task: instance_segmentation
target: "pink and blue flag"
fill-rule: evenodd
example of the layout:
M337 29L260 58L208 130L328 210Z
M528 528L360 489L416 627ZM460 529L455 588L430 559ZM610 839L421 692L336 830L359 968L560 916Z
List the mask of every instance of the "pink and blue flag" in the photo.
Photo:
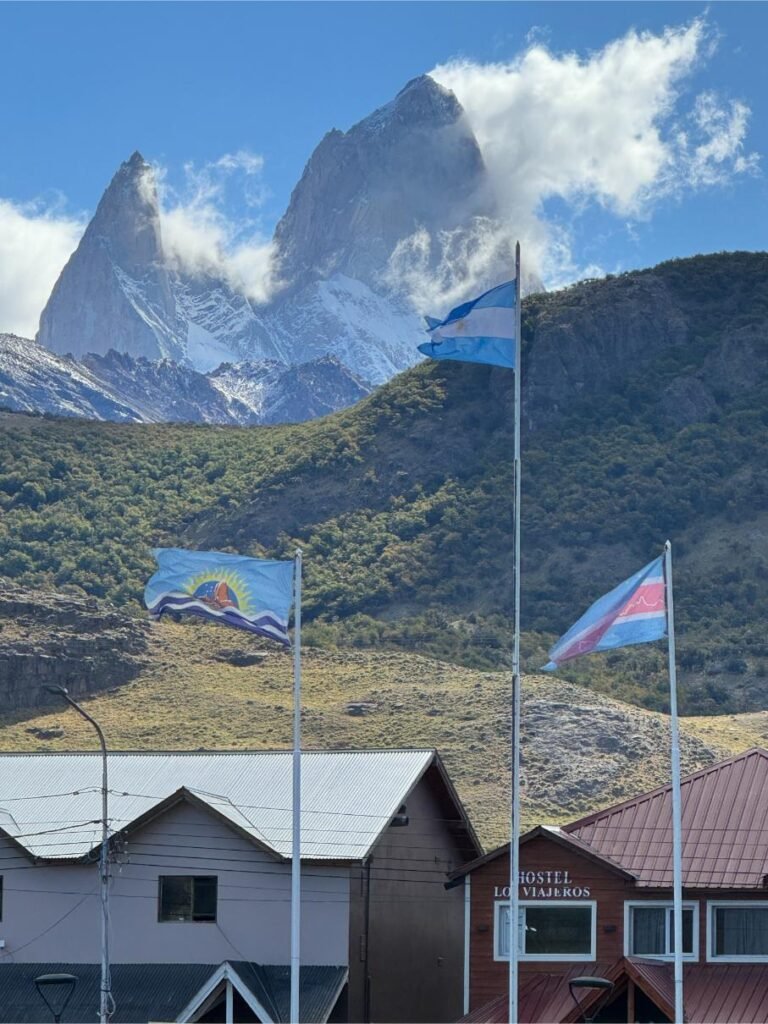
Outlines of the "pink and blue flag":
M665 637L667 629L664 569L662 555L594 603L549 652L550 661L543 669L547 671L554 671L564 662L585 654L653 641Z

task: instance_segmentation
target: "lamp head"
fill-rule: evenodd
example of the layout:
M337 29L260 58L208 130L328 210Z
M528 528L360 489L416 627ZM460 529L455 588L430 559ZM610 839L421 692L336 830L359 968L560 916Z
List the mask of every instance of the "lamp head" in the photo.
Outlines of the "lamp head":
M49 685L47 684L42 686L42 689L48 692L58 695L68 696L68 688L58 685Z
M574 988L583 988L610 989L614 987L612 982L605 978L588 976L583 976L569 980L569 987Z
M34 978L34 983L41 997L46 1004L55 1021L59 1021L71 997L78 980L77 976L63 973L41 975Z

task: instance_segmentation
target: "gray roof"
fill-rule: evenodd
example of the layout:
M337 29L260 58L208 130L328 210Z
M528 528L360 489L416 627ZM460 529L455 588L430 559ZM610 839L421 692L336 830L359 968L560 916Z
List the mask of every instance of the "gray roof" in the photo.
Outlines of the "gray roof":
M261 965L239 961L229 961L230 965L275 1022L290 1022L290 967L279 965ZM348 974L347 967L318 966L308 965L300 968L300 1018L303 1024L321 1024L326 1021L334 1007Z
M290 858L292 756L289 752L113 753L109 755L109 816L112 832L123 830L184 789L280 858ZM302 756L302 859L362 860L437 754L432 750L383 750L373 751L304 752ZM0 828L35 857L53 859L83 857L100 842L101 795L101 756L97 753L0 754Z
M173 1021L191 1004L220 967L212 964L139 964L115 964L111 965L112 989L117 1010L111 1019L114 1024L126 1022ZM76 963L9 963L0 968L0 1024L28 1024L49 1019L50 1015L34 984L34 978L43 974L65 973L75 975L78 980L64 1014L63 1022L92 1022L98 1017L100 965ZM244 961L229 961L230 965L276 1024L289 1021L289 966L255 964ZM300 996L301 1018L305 1024L323 1024L331 1013L347 977L347 967L301 966Z
M201 964L113 964L111 968L112 982L116 1011L112 1019L113 1024L158 1020L173 1021L217 969L219 965ZM34 977L51 973L67 973L76 976L78 980L63 1016L63 1022L91 1022L98 1019L100 980L100 965L75 963L4 963L0 969L0 1022L24 1024L50 1020L51 1016L34 985ZM48 995L60 998L62 989Z

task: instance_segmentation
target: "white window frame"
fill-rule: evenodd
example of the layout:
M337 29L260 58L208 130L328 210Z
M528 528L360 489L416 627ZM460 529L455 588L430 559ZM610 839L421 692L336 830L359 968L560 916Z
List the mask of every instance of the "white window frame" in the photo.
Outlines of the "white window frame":
M556 907L562 909L587 908L591 909L591 923L590 954L529 954L522 952L519 957L519 961L538 962L594 962L596 958L597 910L597 902L593 900L521 900L518 905L523 912L529 908L537 908ZM509 956L500 954L499 949L500 927L500 919L502 908L510 908L510 900L502 900L494 902L494 961L509 962Z
M664 900L633 900L624 902L624 957L636 956L648 959L673 962L674 958L674 953L665 954L635 953L631 950L633 930L632 925L632 909L637 908L657 908L674 909L674 901ZM699 962L699 901L684 901L682 905L684 910L692 909L693 915L692 939L693 953L684 953L682 959L686 962ZM672 934L667 934L669 949L672 944ZM666 928L670 929L672 925L668 923ZM669 914L667 919L669 923Z
M714 913L717 908L763 908L768 909L768 900L716 900L707 902L707 937L706 956L707 962L724 963L768 963L768 954L759 956L743 955L716 955L714 951L715 945Z

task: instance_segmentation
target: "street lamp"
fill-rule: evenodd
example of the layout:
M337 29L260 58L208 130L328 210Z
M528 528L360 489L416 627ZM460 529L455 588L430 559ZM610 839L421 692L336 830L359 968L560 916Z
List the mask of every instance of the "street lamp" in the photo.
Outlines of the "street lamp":
M72 995L78 980L77 976L70 974L60 973L41 975L35 978L34 982L39 994L47 1006L53 1017L55 1024L59 1024L65 1009ZM50 1001L46 992L52 989Z
M99 865L102 918L101 941L101 977L99 1019L101 1024L108 1024L110 1014L115 1011L111 990L109 947L109 837L108 814L108 774L107 747L103 731L94 718L70 696L66 687L55 685L48 685L43 687L47 691L60 696L94 727L98 735L102 757L102 784L101 788L102 804L102 836Z
M606 978L587 976L572 978L568 983L570 993L575 1003L584 1024L591 1024L598 1011L597 1009L588 1018L573 989L583 988L600 989L610 992L614 988L614 984Z

